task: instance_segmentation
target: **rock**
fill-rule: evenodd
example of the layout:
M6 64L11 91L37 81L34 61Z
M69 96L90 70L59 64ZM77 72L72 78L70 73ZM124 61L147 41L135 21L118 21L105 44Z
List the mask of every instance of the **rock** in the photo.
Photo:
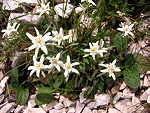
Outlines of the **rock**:
M150 96L148 96L147 100L147 104L148 102L150 105Z
M113 100L113 102L115 105L118 101L119 100L122 98L123 93L122 92L118 92L115 96Z
M54 8L54 9L56 13L57 14L62 17L65 18L69 18L70 14L71 14L74 8L74 6L68 3L63 3L56 5Z
M79 96L80 103L82 103L88 99L84 98L84 94L81 93Z
M47 113L41 108L28 108L26 109L25 109L23 113Z
M140 76L141 80L143 78L145 74L141 74Z
M133 95L130 89L129 88L125 88L123 91L123 93L122 98L128 99L126 98L131 98Z
M119 90L119 86L115 85L111 90L111 91L113 95L117 93Z
M10 22L12 19L12 22L22 23L33 24L34 24L34 25L39 23L41 19L42 18L37 15L28 14L22 13L11 13L9 17Z
M143 86L145 87L149 87L150 83L150 81L149 81L147 76L145 75L144 79L144 83Z
M0 103L2 103L4 99L4 94L0 95Z
M87 104L87 107L91 109L96 109L97 107L97 106L96 102L89 102L91 103Z
M7 76L5 76L0 82L0 94L2 94L3 93L5 89L4 90L7 80L8 82L9 77Z
M75 102L73 102L67 98L66 101L65 99L63 103L65 107L71 107L75 105Z
M54 106L58 103L56 101L51 103L49 103L45 108L44 106L44 111L46 111L46 112L54 108Z
M140 87L141 89L144 83L144 81L142 80L140 80Z
M149 88L141 95L140 100L143 101L147 101L148 97L149 95L150 97L150 88Z
M107 113L107 110L98 110L98 113Z
M82 104L77 100L76 104L75 113L81 113L81 112L85 106L85 104Z
M110 101L110 95L106 94L102 94L98 95L96 94L94 98L95 101L98 107L99 106L108 105L108 104Z
M87 107L86 106L82 112L83 113L92 113L91 109L90 109Z
M114 108L109 108L108 111L108 113L121 113L121 112Z
M2 9L5 10L14 10L20 7L19 4L20 3L14 0L3 0L3 4Z
M127 83L123 82L119 89L120 90L121 90L125 89L127 85L125 84Z
M55 109L59 110L63 108L65 106L61 103L57 103L54 107Z
M16 105L15 103L7 103L5 106L0 109L0 113L10 113L11 111Z
M57 109L55 109L49 110L49 113L66 113L67 110L65 109L55 110Z
M0 80L2 80L4 76L3 72L2 71L1 69L0 72Z
M66 98L65 97L61 95L59 99L59 102L62 102L66 100Z
M91 102L93 100L90 99L88 99L82 103L87 104Z
M36 105L35 100L29 100L28 103L28 107L31 107L32 108Z
M25 107L23 106L18 105L16 109L15 108L14 113L20 113L20 111Z
M98 111L97 110L93 110L92 113L98 113Z
M67 113L75 113L75 108L71 107L70 107Z
M135 95L133 96L132 97L132 105L139 105L140 103L139 97L138 99Z

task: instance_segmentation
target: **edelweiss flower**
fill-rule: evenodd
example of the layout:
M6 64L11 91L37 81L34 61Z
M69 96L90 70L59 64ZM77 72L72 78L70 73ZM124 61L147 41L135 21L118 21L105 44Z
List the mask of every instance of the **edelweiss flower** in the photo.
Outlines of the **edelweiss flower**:
M34 27L36 32L37 36L35 37L29 33L26 33L26 34L30 39L32 41L33 45L29 47L29 51L33 49L35 49L35 56L37 57L39 49L41 48L44 53L47 54L48 54L48 51L45 45L45 42L51 39L52 37L48 35L52 34L49 32L47 33L43 36L40 34L36 27Z
M15 23L11 26L10 22L9 24L8 22L7 26L8 27L0 32L4 32L3 36L2 37L10 36L12 33L18 33L19 35L18 31L17 31L20 25L19 23L17 26L17 23Z
M107 68L100 71L104 73L108 72L109 73L109 77L112 77L115 81L116 78L114 72L120 72L121 71L120 68L115 66L116 62L116 58L112 63L108 64L100 64L98 65L103 66Z
M104 42L105 41L101 40L101 44L99 45L98 46L99 41L95 42L97 43L91 43L93 44L89 43L90 49L85 49L84 52L90 52L90 54L87 54L83 56L86 57L90 55L92 56L95 61L95 55L98 54L102 57L103 57L103 53L106 52L107 52L107 48L103 48Z
M71 64L70 58L69 54L67 57L67 61L66 62L63 66L64 70L65 68L64 76L66 77L66 81L68 81L70 71L71 72L75 72L73 73L79 74L78 70L74 69L76 68L72 68L73 66L78 65L79 65L79 62L75 62Z
M60 66L64 65L63 64L63 62L59 60L60 56L60 53L59 53L55 56L57 57L51 57L53 58L47 57L48 61L49 59L51 63L49 66L49 67L51 70L54 66L60 73Z
M92 5L96 6L96 4L91 0L81 0L81 3L85 1L92 4Z
M40 8L36 10L38 11L35 11L40 13L39 16L40 16L45 13L48 14L49 14L50 8L49 6L50 2L49 2L46 4L45 5L42 1Z
M62 41L67 39L71 36L70 35L64 36L63 28L60 28L59 34L57 31L52 31L52 32L54 36L52 39L52 41L54 41L58 42L58 45L60 45Z
M128 35L129 33L132 37L133 36L135 35L131 32L132 30L132 26L133 28L134 24L128 25L123 24L125 23L121 23L122 28L117 28L117 30L124 32L125 32L124 36Z
M63 3L56 5L54 9L56 13L57 14L62 17L65 18L69 18L69 16L72 12L74 8L74 6L70 4L66 3Z
M45 58L44 59L44 55L42 55L39 62L37 61L35 56L33 56L33 60L34 64L33 66L29 66L28 69L29 70L33 70L30 72L30 76L32 76L34 72L36 72L36 76L39 77L40 75L41 68L42 69L46 69L50 67L48 65L44 65L43 63ZM42 71L43 76L45 76L43 72Z

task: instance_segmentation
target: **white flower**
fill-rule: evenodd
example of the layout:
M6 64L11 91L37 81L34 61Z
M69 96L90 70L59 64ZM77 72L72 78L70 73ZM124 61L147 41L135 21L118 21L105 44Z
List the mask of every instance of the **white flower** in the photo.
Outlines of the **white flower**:
M134 24L128 25L123 24L125 23L121 23L122 28L117 28L117 30L124 32L125 32L124 36L128 35L129 33L132 37L133 36L135 35L131 32L132 30L132 26L133 28Z
M62 41L67 39L71 36L70 35L64 36L63 28L60 28L59 34L57 31L52 31L52 32L54 36L52 39L52 41L54 41L58 42L58 45L60 45Z
M39 77L40 75L41 68L42 69L46 69L50 67L48 65L44 65L43 63L45 58L44 59L44 55L42 55L39 62L37 61L35 56L33 56L33 61L34 65L33 66L29 66L28 69L29 70L33 70L30 72L30 76L32 76L34 72L36 72L36 76ZM42 71L43 76L45 76L43 72Z
M17 26L17 23L15 23L11 26L10 22L9 24L8 22L7 26L8 27L0 32L4 32L3 37L9 36L13 33L18 33L19 35L18 31L17 31L20 25L19 23Z
M93 19L89 17L86 15L82 15L81 17L80 24L79 25L84 28L87 27L87 28L91 26L92 24Z
M52 37L49 35L52 33L49 32L47 33L43 36L40 34L36 27L34 27L36 32L37 36L35 37L29 33L26 33L26 34L30 39L32 41L33 45L29 47L29 51L33 49L35 49L35 55L36 57L40 48L41 48L44 53L47 54L48 54L48 51L45 45L45 42L51 39Z
M81 3L85 1L95 6L97 5L91 0L81 0Z
M60 66L64 65L63 64L63 62L59 60L60 56L60 53L59 53L55 56L57 57L54 57L50 58L52 57L47 57L47 58L51 63L49 66L49 67L51 70L54 66L60 73Z
M75 9L75 13L79 13L83 11L84 9L85 8L78 6L80 7L76 7Z
M104 73L108 72L109 73L109 77L112 77L115 81L116 78L114 72L120 72L121 71L120 68L115 66L116 62L116 58L112 63L108 64L100 64L98 65L103 66L107 68L100 71Z
M43 2L39 5L41 5L39 9L38 8L36 12L37 12L41 13L38 15L40 16L45 13L48 14L49 14L50 8L49 6L50 2L49 2L46 4L44 4Z
M66 3L62 3L57 5L54 7L54 9L56 13L57 14L62 17L65 18L69 18L69 16L72 12L74 8L74 6L70 4Z
M89 43L90 49L85 49L84 52L90 52L90 54L87 54L83 56L86 57L90 55L92 56L95 61L95 55L98 54L102 57L103 57L103 53L106 52L107 52L107 48L103 48L104 42L105 41L101 40L101 44L99 46L99 41L98 41L95 43Z
M77 74L79 74L78 69L77 71L74 67L73 69L73 66L79 65L79 62L75 62L71 64L70 57L68 54L66 62L63 66L64 70L65 68L64 76L66 77L66 81L68 81L69 75L69 73L73 72Z

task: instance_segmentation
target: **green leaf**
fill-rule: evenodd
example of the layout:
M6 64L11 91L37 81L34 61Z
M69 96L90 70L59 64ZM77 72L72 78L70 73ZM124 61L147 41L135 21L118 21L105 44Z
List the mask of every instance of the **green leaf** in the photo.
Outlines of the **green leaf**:
M146 57L145 57L140 54L134 54L134 56L136 60L136 61L137 66L138 64L139 72L142 74L149 70L150 64L150 63L147 58L146 60Z
M126 52L127 46L128 48L128 43L127 38L124 38L120 36L119 38L118 36L118 38L114 40L114 45L119 53L122 54L125 50Z
M137 65L134 65L129 68L127 68L123 71L124 79L125 83L131 87L131 88L135 88L139 87L140 83L140 75L139 74Z
M124 65L125 67L129 67L133 65L134 65L135 61L136 61L133 54L127 54L124 59Z
M20 105L24 105L27 101L29 97L29 89L19 89L16 93L16 99L17 101Z
M36 98L36 104L38 105L47 104L53 101L54 99L53 92L51 88L47 87L42 87L38 89L38 92Z

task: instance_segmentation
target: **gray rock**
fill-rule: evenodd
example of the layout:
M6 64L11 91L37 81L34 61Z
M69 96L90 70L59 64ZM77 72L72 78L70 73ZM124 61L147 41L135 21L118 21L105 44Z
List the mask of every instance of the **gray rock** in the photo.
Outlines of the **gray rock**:
M139 105L140 103L139 97L138 99L135 95L133 96L132 97L132 105Z
M85 107L82 113L92 113L91 109L90 109L87 107Z
M20 7L19 4L19 2L17 2L14 0L3 0L3 4L2 9L5 10L14 10Z
M72 101L67 98L66 101L65 99L63 103L65 107L71 107L75 105L75 102Z
M97 106L96 102L89 102L91 103L87 104L87 107L91 109L96 109L97 107Z
M125 89L127 85L125 84L127 83L123 82L119 89L120 90L121 90Z
M3 106L1 110L0 108L0 113L10 113L10 111L17 105L14 103L7 103L4 107Z
M149 81L147 76L145 75L144 79L144 83L143 86L145 87L149 87L150 83L150 81Z
M114 108L109 108L108 111L108 113L121 113L121 112Z
M115 85L111 90L111 91L113 95L117 93L119 90L119 86Z
M102 94L98 95L96 94L94 98L95 102L96 102L97 106L101 106L108 105L108 104L110 101L110 95L106 94Z
M150 97L150 88L149 88L141 95L140 100L143 101L147 101L148 97L149 95Z
M0 72L0 80L2 80L4 76L3 72L2 71L1 69Z
M125 88L123 91L123 95L122 98L127 99L128 98L132 98L133 94L129 88Z
M16 109L15 108L14 113L20 113L20 111L25 107L23 106L18 105Z
M5 90L5 86L9 78L10 77L6 76L0 81L0 93L1 95L4 91Z
M4 99L4 94L0 95L0 103L2 103Z
M81 104L78 100L76 103L76 106L75 113L81 113L81 112L85 106L85 104Z
M84 96L84 94L80 94L79 97L80 103L82 103L87 100Z
M66 98L65 97L61 95L59 98L59 102L62 102L66 100Z
M121 99L123 94L121 93L123 92L118 92L115 96L113 100L113 103L116 104L117 103L119 99Z
M63 108L65 106L61 103L57 103L54 107L55 109L59 110Z
M102 109L98 110L98 113L107 113L107 110L100 110Z
M49 110L49 113L66 113L67 110L65 109L55 110L57 109L53 109Z
M75 108L71 107L70 107L67 113L75 113Z
M46 111L46 112L54 108L54 106L58 103L56 101L51 103L49 103L45 108L44 106L44 111Z
M147 100L147 104L148 102L150 105L150 96L148 96Z
M20 13L11 13L9 17L10 22L12 19L12 22L22 23L33 24L34 24L34 25L39 23L41 19L42 18L37 15L30 14Z

